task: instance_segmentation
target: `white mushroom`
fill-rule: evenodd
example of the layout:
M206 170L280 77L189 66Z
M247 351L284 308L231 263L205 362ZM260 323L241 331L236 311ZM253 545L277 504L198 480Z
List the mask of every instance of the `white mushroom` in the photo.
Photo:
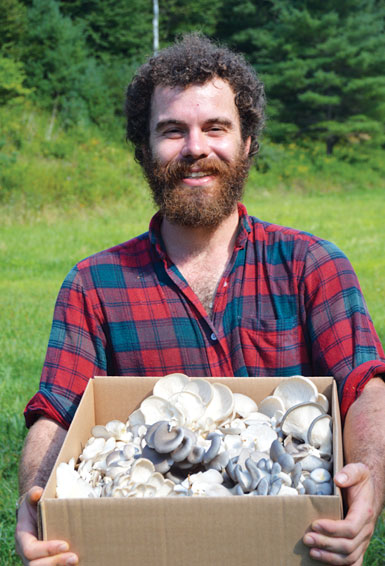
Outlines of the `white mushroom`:
M182 391L189 381L189 378L185 374L179 373L174 373L165 376L157 381L154 386L153 391L153 395L160 397L167 400L174 394Z
M204 406L207 406L210 402L213 396L212 386L209 382L201 378L196 378L188 381L188 382L184 387L183 391L187 391L198 395L201 399Z
M239 416L244 418L249 417L250 413L258 411L258 407L255 401L248 396L240 393L233 393L234 403L234 413Z
M324 414L324 411L322 407L313 402L306 402L295 405L288 409L284 416L282 417L281 426L283 433L287 435L291 434L294 437L305 442L307 441L308 430L313 420L320 415Z
M219 383L214 383L212 386L213 396L210 402L207 406L204 416L205 420L210 419L217 423L221 423L232 414L234 405L233 393L231 391L227 386Z
M318 395L318 391L316 386L309 378L302 376L293 376L283 381L274 389L274 396L280 398L284 405L286 411L291 407L300 403L305 403L316 402Z
M274 395L270 395L264 399L259 403L259 412L264 414L271 418L275 418L276 412L279 411L285 412L285 405L280 397Z
M325 455L330 456L332 452L332 419L330 415L324 414L325 415L320 415L313 420L308 429L307 442L312 445L319 449L321 455Z
M184 417L182 413L168 401L166 399L156 396L150 396L142 401L140 408L145 420L145 425L150 425L161 420L171 420L174 424L183 425L184 423Z

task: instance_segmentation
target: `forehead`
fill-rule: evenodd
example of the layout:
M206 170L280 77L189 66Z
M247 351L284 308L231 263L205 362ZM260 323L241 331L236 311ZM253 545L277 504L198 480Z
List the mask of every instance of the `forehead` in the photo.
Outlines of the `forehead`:
M205 121L219 116L227 119L239 124L239 117L237 108L235 104L235 99L234 92L229 84L218 77L202 85L200 84L194 84L187 87L179 87L157 86L154 91L151 103L151 114L150 127L154 127L158 122L166 120L178 120L186 122L193 120Z

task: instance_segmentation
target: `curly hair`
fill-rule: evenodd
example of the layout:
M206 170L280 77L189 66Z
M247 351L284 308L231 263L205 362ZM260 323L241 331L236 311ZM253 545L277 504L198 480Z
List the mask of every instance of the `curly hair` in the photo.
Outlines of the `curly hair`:
M242 56L223 46L219 46L209 39L197 33L186 34L182 39L171 46L162 50L141 66L127 88L125 104L125 112L127 119L126 138L134 144L136 160L143 165L143 147L148 146L149 134L149 125L152 95L156 86L183 87L193 84L204 84L217 76L228 82L233 89L240 118L242 139L246 140L250 135L251 141L249 159L258 152L259 146L257 139L264 125L264 113L265 99L263 83L259 79L253 69Z

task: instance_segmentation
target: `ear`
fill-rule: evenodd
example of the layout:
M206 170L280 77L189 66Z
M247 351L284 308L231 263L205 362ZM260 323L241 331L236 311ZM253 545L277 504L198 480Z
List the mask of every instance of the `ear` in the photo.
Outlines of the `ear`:
M251 136L250 136L245 140L244 145L244 156L246 157L250 156L249 155L251 144Z

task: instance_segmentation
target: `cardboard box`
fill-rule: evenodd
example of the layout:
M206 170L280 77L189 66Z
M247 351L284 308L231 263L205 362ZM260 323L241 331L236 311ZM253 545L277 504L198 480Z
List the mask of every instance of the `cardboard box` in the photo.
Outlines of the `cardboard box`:
M55 499L57 464L79 456L95 424L104 424L113 418L125 421L130 413L137 408L145 397L151 394L156 378L118 377L104 377L90 380L61 450L39 505L39 522L41 539L67 539L71 549L78 554L81 566L191 566L232 566L249 564L268 566L314 565L319 563L309 558L308 550L300 540L313 520L320 518L340 519L342 515L341 495L338 488L332 496L284 496L248 497L242 496L210 498L202 497L117 499ZM342 466L342 444L338 400L333 378L312 378L318 388L330 401L333 420L334 475ZM258 402L271 393L283 378L220 378L208 380L225 383L235 392L247 394Z

